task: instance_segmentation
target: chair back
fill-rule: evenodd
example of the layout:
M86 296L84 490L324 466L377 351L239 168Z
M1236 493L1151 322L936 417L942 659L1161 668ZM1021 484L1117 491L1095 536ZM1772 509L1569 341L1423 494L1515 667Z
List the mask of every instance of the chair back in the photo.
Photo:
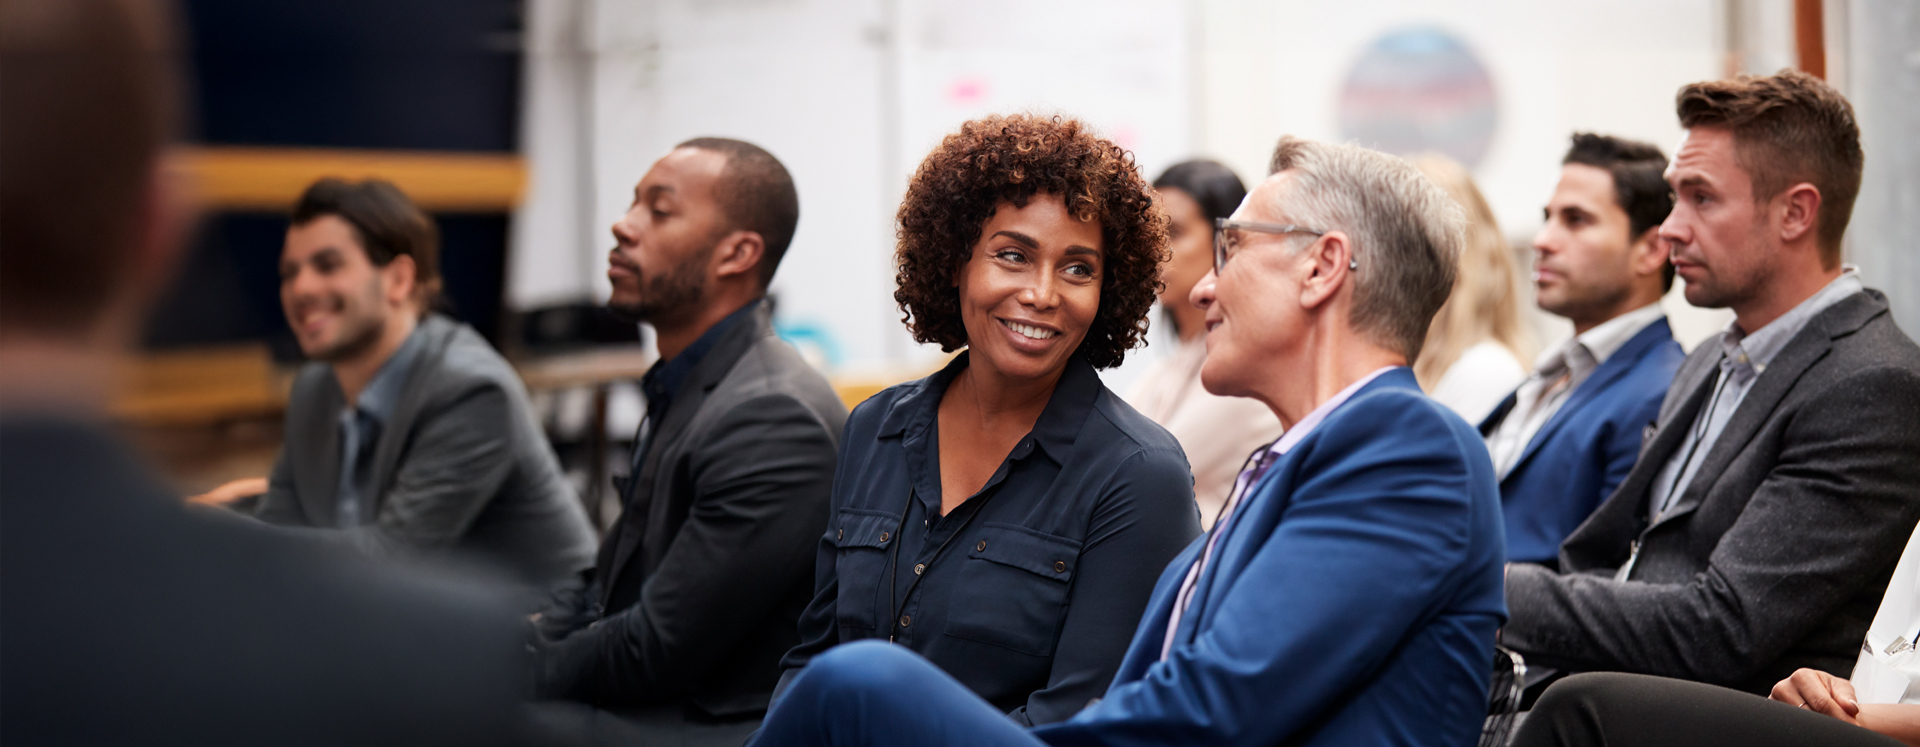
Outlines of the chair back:
M1493 664L1492 677L1490 682L1488 715L1484 723L1479 747L1506 747L1519 710L1525 685L1526 664L1523 657L1515 651L1497 645Z

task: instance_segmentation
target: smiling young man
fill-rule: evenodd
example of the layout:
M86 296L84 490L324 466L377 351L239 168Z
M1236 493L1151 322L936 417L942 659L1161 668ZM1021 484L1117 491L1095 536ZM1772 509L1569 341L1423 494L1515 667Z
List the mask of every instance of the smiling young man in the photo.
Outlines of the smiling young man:
M738 745L759 721L779 675L779 656L798 642L794 624L811 595L812 550L826 523L838 438L847 412L827 381L772 331L766 290L795 232L799 206L792 178L776 157L749 142L702 137L682 143L656 162L636 186L630 209L611 229L617 245L609 254L610 310L654 329L661 358L640 383L648 401L627 476L617 479L624 509L603 540L596 566L580 588L558 595L539 619L537 690L543 697L583 702L614 712L659 743Z
M1691 304L1733 309L1733 324L1690 354L1671 386L1638 461L1617 490L1562 546L1560 572L1525 564L1511 566L1506 587L1513 614L1502 641L1534 662L1571 670L1632 672L1700 681L1761 693L1802 666L1843 676L1852 667L1900 553L1920 516L1920 348L1894 324L1882 294L1864 287L1856 270L1841 263L1841 241L1860 182L1863 158L1851 105L1832 88L1805 73L1787 69L1776 75L1691 84L1680 89L1676 108L1687 134L1666 173L1677 202L1660 229Z
M1373 151L1285 138L1274 155L1275 171L1220 230L1214 271L1196 285L1191 299L1206 310L1208 356L1201 375L1209 392L1261 400L1289 428L1280 440L1253 453L1218 523L1164 569L1111 686L1070 720L1025 731L912 653L871 641L843 646L814 659L771 713L757 747L796 745L1201 745L1460 745L1473 743L1484 720L1495 630L1505 616L1500 594L1501 548L1497 489L1482 441L1467 423L1423 394L1406 362L1416 357L1431 319L1450 291L1465 223L1456 204L1403 160Z
M336 529L377 553L413 554L452 551L506 571L518 582L543 587L563 580L590 564L594 538L582 508L526 403L526 392L515 371L472 328L429 310L440 289L437 228L404 195L387 182L323 179L309 187L294 208L280 263L282 305L290 327L311 363L302 369L290 392L284 446L254 515L278 525Z
M1607 136L1574 134L1555 192L1544 211L1546 222L1534 239L1536 300L1542 309L1574 323L1575 336L1541 355L1531 376L1480 425L1501 483L1509 561L1556 564L1560 543L1618 486L1637 459L1644 427L1652 422L1684 354L1672 335L1659 303L1673 276L1658 229L1672 207L1671 190L1662 178L1667 159L1654 146Z

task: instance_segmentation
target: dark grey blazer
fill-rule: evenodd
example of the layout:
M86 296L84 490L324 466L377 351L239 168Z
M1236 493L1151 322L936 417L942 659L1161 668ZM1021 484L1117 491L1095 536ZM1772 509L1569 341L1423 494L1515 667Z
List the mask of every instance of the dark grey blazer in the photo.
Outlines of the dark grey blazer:
M1561 545L1561 574L1533 565L1512 565L1506 585L1512 617L1501 641L1533 661L1567 669L1624 671L1696 680L1761 693L1800 666L1847 676L1900 554L1920 517L1920 349L1891 320L1883 294L1871 290L1846 298L1813 318L1767 367L1732 416L1674 508L1648 527L1647 502L1654 477L1677 449L1706 399L1723 349L1712 339L1694 351L1679 371L1633 469L1617 491ZM1638 542L1641 551L1628 582L1611 580Z
M144 471L137 456L100 424L69 416L18 416L0 417L0 631L0 742L13 747L39 745L177 744L197 747L374 745L471 747L515 744L524 634L516 616L485 590L384 565L311 536L293 536L229 514L193 509Z
M624 511L603 541L591 587L547 613L539 690L545 696L578 700L609 708L682 704L708 718L752 717L765 709L780 673L779 659L798 642L797 620L811 596L815 545L826 527L839 438L848 412L826 380L773 332L766 302L730 327L688 375L653 434L641 473L623 482Z
M373 457L374 521L348 535L380 552L454 550L504 568L527 582L548 584L590 566L595 538L583 509L528 406L524 386L511 366L469 326L429 313L414 333L425 337L390 420L382 429ZM285 426L285 442L255 516L279 525L333 528L340 457L338 416L345 398L330 367L322 362L305 365L293 385Z

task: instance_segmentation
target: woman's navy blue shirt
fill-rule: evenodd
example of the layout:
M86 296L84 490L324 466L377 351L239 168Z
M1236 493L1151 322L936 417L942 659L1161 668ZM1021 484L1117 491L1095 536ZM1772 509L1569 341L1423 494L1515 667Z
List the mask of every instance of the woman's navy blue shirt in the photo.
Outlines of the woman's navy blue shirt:
M939 373L883 391L857 407L847 421L832 496L833 513L816 558L816 595L799 622L802 643L786 655L780 691L812 657L841 642L892 636L1022 723L1043 724L1067 719L1106 690L1124 654L1162 569L1200 533L1189 465L1175 438L1110 392L1083 357L1072 357L1041 416L975 496L942 517L936 414L944 391L969 360L964 352Z

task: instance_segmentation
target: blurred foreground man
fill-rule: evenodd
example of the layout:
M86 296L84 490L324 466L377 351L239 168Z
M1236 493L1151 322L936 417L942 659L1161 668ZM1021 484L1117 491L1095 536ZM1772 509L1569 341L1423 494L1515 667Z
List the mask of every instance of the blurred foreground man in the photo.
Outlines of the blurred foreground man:
M1667 161L1655 146L1601 135L1576 134L1563 163L1562 176L1545 211L1546 222L1534 239L1536 296L1539 308L1573 322L1575 336L1541 355L1531 376L1481 424L1501 486L1509 561L1556 565L1560 542L1612 493L1636 461L1645 427L1652 422L1685 354L1673 338L1660 302L1674 276L1657 229L1672 209L1671 190L1662 178Z
M1215 268L1192 290L1192 301L1208 311L1203 385L1212 393L1260 399L1288 429L1278 441L1255 452L1215 526L1164 571L1110 690L1068 722L1026 730L917 655L876 641L843 645L813 660L770 713L755 745L1170 745L1472 745L1486 712L1495 630L1505 618L1500 589L1502 548L1497 489L1482 441L1469 425L1422 393L1409 367L1451 288L1465 221L1453 201L1403 160L1363 149L1285 138L1274 155L1274 171L1217 230Z
M170 48L171 16L160 4L127 0L0 0L0 513L0 742L10 746L161 743L192 745L490 745L513 739L518 677L512 616L469 587L418 580L331 544L188 507L146 473L135 456L107 429L104 403L111 374L178 256L187 211L160 157L177 110L177 52Z
M1761 694L1801 666L1844 677L1853 665L1903 547L1920 516L1920 348L1894 324L1882 293L1864 288L1856 270L1841 263L1842 238L1860 182L1863 158L1851 105L1830 86L1797 70L1689 85L1680 90L1676 108L1687 133L1666 174L1677 204L1660 229L1692 305L1733 309L1731 326L1693 351L1674 380L1638 461L1619 488L1561 547L1559 572L1523 563L1512 566L1506 583L1513 614L1502 641L1534 662L1568 670L1632 672L1699 681Z
M582 701L617 714L640 730L640 739L666 744L738 746L757 725L781 672L778 659L798 642L797 620L813 594L813 552L826 526L838 439L848 412L824 378L772 332L766 290L792 238L798 217L797 195L788 172L770 153L737 139L702 138L685 142L660 159L636 186L630 212L612 227L617 246L610 252L611 310L654 328L661 358L641 383L648 402L628 477L617 479L624 510L602 542L598 562L583 589L557 595L553 606L538 618L539 691L545 697Z
M429 310L440 293L437 228L398 189L383 181L348 182L325 178L308 188L294 208L280 263L281 297L288 323L310 363L301 370L290 395L283 447L255 515L277 525L338 529L377 554L414 554L453 551L504 571L519 582L544 588L591 566L595 538L582 507L528 406L525 388L512 367L471 327Z

